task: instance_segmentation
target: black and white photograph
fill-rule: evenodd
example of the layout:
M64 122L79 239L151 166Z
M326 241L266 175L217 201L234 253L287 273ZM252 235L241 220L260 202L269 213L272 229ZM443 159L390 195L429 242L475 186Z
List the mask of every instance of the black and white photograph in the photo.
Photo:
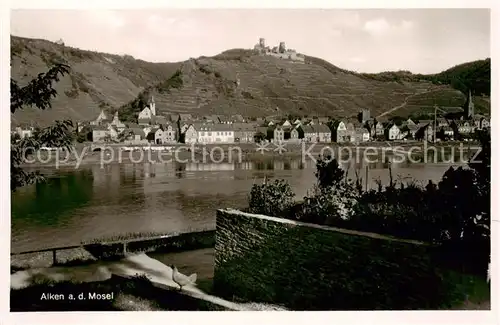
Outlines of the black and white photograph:
M1 90L10 100L10 230L10 291L8 296L10 315L22 312L219 311L494 311L492 228L499 222L492 214L491 133L496 90L492 89L492 8L216 8L206 8L94 8L10 9L10 35L5 31L3 47L10 43L10 88Z

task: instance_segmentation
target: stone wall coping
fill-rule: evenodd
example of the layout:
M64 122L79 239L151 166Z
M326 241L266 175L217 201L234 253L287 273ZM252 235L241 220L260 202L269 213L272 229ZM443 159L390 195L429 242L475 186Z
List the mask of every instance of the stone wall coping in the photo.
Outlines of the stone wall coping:
M303 222L282 218L267 216L268 215L254 214L240 211L240 210L229 208L224 209L218 209L217 212L222 212L234 216L242 216L252 218L256 218L270 221L275 222L297 226L307 227L326 230L351 235L361 236L368 237L376 239L386 240L410 244L427 246L430 244L420 241L405 239L398 238L380 234L360 231L345 229L343 228L333 227Z

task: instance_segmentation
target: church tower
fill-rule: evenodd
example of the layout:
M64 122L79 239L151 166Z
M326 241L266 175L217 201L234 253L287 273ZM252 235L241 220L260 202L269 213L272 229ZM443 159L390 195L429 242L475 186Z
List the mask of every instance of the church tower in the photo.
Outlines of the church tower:
M472 98L471 90L469 89L467 100L465 104L464 111L464 119L472 119L474 116L475 115L474 110L474 104Z
M149 102L149 107L153 116L156 116L156 110L154 98L155 97L151 96L150 103Z

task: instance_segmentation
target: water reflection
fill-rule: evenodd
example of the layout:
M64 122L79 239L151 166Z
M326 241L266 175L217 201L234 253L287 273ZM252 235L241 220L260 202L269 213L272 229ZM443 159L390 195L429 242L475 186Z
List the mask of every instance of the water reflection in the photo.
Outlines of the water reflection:
M93 166L78 170L42 170L50 178L48 183L23 188L12 195L12 245L15 250L37 249L43 246L72 245L85 239L130 232L171 232L214 226L216 209L223 207L241 208L246 205L248 194L253 184L262 183L263 179L281 178L289 182L298 198L302 198L316 181L314 174L315 163L311 161L303 162L299 159L278 159L269 161L217 164L182 164L178 163L156 164L126 164L103 166ZM379 179L385 184L389 181L388 163L342 163L349 177L354 178L357 173L369 187L376 187L374 180ZM449 166L445 165L414 165L404 164L391 164L394 179L411 177L426 182L430 179L437 181Z

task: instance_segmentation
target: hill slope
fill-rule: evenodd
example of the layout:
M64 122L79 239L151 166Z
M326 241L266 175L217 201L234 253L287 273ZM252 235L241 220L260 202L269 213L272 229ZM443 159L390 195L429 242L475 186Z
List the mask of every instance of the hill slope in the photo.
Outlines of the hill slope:
M51 122L56 119L87 119L94 118L100 111L102 107L119 107L137 96L145 87L159 82L170 76L178 67L181 63L151 63L135 59L129 56L123 56L87 51L68 47L44 40L22 38L11 36L11 77L19 82L21 86L42 72L46 72L54 61L66 63L71 67L70 75L65 76L55 85L58 95L52 102L53 109L42 111L32 108L26 108L11 116L14 123L36 121L43 125Z
M31 108L17 112L13 117L14 122L38 121L42 125L61 118L86 119L94 118L102 108L113 111L119 108L123 116L130 120L134 119L137 113L144 105L143 100L154 94L158 115L171 112L200 114L240 114L252 117L281 114L308 115L324 115L336 117L352 117L362 108L370 108L373 116L384 115L406 115L410 112L424 110L435 103L445 107L459 107L465 102L465 95L445 84L437 85L428 78L390 81L383 81L376 77L346 71L320 59L306 56L306 64L295 63L271 57L254 55L252 51L239 49L229 50L211 58L203 57L179 63L150 63L128 57L80 50L46 41L11 37L12 77L21 83L48 69L48 64L55 61L68 63L72 69L71 75L64 78L55 86L60 95L53 101L53 110L42 112ZM489 101L476 105L478 110L489 111Z

